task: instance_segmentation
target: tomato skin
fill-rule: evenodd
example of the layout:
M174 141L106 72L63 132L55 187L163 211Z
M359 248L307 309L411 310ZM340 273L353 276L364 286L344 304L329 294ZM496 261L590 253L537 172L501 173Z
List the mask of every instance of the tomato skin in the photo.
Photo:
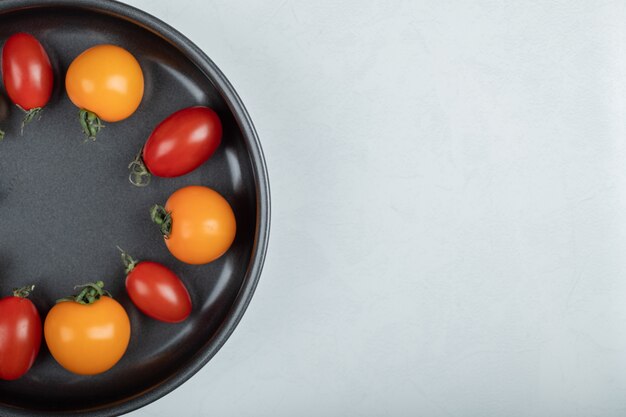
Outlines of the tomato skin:
M139 106L143 96L144 88L144 78L140 65L132 54L123 48L113 45L103 44L88 49L75 58L68 68L65 81L67 94L72 102L78 107L95 113L100 119L110 122L116 122L127 118L133 114Z
M222 127L219 117L212 109L202 106L194 106L177 111L161 122L150 135L144 147L142 155L145 164L151 174L160 177L177 177L193 171L209 159L220 145L222 134Z
M53 89L54 77L52 67L46 51L36 38L29 34L23 33L18 33L11 36L6 42L2 51L2 72L5 88L10 99L26 111L36 108L42 108L48 103Z
M87 305L80 304L74 301L61 301L52 308L45 319L44 328L44 334L46 342L51 354L59 364L67 370L80 375L95 375L106 371L113 367L121 358L127 349L130 338L130 323L127 313L118 302L107 296L102 296L99 300Z
M201 186L188 186L178 190L172 194L166 203L165 210L171 213L172 225L169 237L165 239L166 246L175 257L181 261L190 264L206 264L222 256L229 248L234 240L236 232L236 223L234 214L230 205L219 193L207 187Z
M0 379L7 380L15 380L25 374L32 366L39 352L42 336L42 327L40 315L32 302L24 297L9 296L0 300Z
M183 283L175 273L163 265L155 262L144 261L136 264L126 279L126 288L130 298L140 311L153 318L164 322L177 323L186 319L190 314L192 307L191 299L187 290Z

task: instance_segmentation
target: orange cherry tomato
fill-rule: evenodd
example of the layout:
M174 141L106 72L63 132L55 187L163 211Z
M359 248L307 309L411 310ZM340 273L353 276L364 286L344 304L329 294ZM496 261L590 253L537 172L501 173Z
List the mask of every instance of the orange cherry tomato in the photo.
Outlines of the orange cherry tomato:
M80 375L93 375L107 371L119 361L126 351L130 338L130 323L127 313L119 303L107 295L98 295L91 303L85 304L71 300L61 300L51 309L46 318L44 325L44 336L50 352L57 362L67 370ZM97 286L100 282L90 285Z
M95 136L101 125L99 119L110 122L116 122L127 118L135 112L142 100L144 89L144 79L141 67L133 55L121 47L106 44L95 46L85 51L75 58L68 69L66 77L66 90L71 101L86 113L81 113L81 120L86 119L90 116L92 120L84 120L92 130L84 132L91 137Z
M234 240L236 232L236 223L233 211L228 202L217 192L207 187L201 186L189 186L180 189L173 193L167 201L164 207L156 205L151 209L152 220L159 225L164 236L166 245L170 252L180 261L190 264L206 264L222 256L229 248Z

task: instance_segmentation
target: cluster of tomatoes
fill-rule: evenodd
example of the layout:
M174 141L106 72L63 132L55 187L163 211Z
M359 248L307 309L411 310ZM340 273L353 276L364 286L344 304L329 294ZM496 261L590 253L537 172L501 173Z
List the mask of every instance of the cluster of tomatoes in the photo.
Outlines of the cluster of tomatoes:
M59 300L48 312L43 325L37 307L27 298L35 287L29 286L15 290L12 296L0 299L0 379L13 380L22 376L30 369L38 354L43 336L53 358L66 370L82 375L92 375L104 372L114 366L126 352L131 334L131 326L127 311L105 290L103 281L76 286L79 293ZM79 121L86 136L93 140L105 122L118 122L130 117L141 104L144 88L144 79L141 67L133 55L122 47L111 45L97 45L81 53L69 66L65 79L65 88L70 99L79 109ZM219 193L205 186L186 186L174 192L164 206L154 205L150 211L151 218L158 227L170 252L180 261L196 265L208 263L220 257L228 250L235 238L236 222L232 207ZM138 186L148 186L151 176L176 177L193 171L209 159L220 145L222 130L220 119L212 109L200 105L177 111L157 125L138 154L129 165L131 183ZM50 99L55 76L47 53L36 37L19 32L8 39L2 49L2 77L9 99L25 112L22 127L39 117ZM131 300L140 311L156 320L173 323L184 321L192 311L191 299L184 284L174 272L162 264L146 261L139 262L120 249L126 272L126 289Z

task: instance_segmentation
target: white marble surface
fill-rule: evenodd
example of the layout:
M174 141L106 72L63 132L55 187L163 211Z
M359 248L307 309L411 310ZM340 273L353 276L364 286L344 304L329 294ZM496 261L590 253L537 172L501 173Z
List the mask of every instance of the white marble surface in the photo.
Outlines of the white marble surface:
M252 303L235 333L210 363L180 388L131 416L520 416L626 416L626 6L622 1L498 1L216 0L133 0L128 2L149 12L179 29L211 56L238 90L258 129L267 158L272 188L273 212L271 240L265 270Z

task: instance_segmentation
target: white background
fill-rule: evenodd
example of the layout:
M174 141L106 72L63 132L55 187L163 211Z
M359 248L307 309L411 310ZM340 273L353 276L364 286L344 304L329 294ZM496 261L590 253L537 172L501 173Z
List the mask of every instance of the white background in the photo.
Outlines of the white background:
M265 151L271 180L273 212L270 246L261 282L243 320L221 351L195 377L167 396L131 416L604 416L626 416L626 5L616 1L382 1L294 0L210 1L132 0L132 4L162 19L183 32L212 58L236 87L254 120Z

